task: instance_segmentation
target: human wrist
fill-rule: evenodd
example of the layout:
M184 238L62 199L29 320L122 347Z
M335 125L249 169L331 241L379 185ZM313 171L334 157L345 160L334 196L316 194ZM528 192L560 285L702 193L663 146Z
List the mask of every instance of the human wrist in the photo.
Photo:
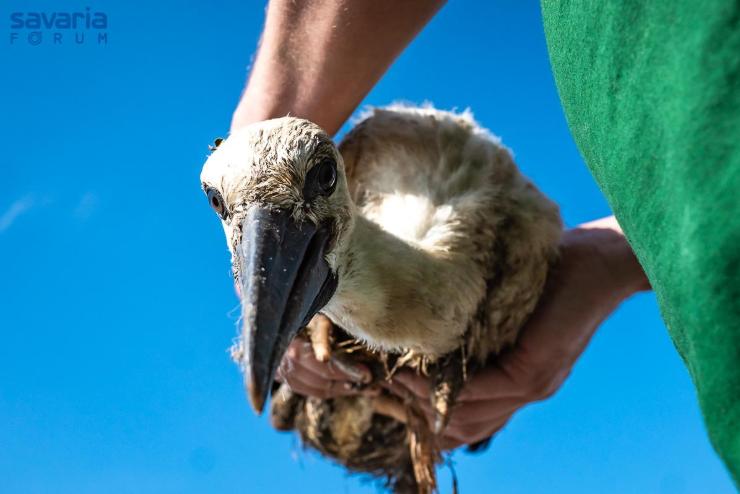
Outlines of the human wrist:
M255 72L251 77L237 106L232 117L231 128L232 132L249 124L296 113L290 109L295 107L295 93L291 90L294 86L283 81L276 81L272 88L263 84L259 72Z
M354 106L344 103L339 97L329 105L320 105L328 99L322 95L301 95L296 93L288 88L280 91L260 88L260 84L250 82L232 117L231 132L252 123L288 115L309 120L317 124L329 135L334 135L349 116Z

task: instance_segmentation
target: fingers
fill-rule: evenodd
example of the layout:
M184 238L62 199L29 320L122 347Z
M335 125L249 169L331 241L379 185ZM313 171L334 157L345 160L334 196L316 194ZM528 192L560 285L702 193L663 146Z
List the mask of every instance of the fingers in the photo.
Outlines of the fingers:
M500 429L522 405L521 402L509 401L495 402L477 402L473 405L466 404L455 410L447 427L444 432L445 436L467 443L476 442L489 436ZM471 407L479 407L478 411Z
M432 424L436 416L436 413L430 399L431 389L431 385L429 380L410 371L402 371L397 374L391 380L382 382L381 386L404 401L412 401L416 407L422 411L429 424ZM397 379L401 374L405 375L403 379Z
M429 402L432 387L430 379L408 370L403 370L398 372L387 382L388 388L392 391L396 391L400 394L405 393L409 393L421 401Z
M363 393L363 391L354 386L350 383L345 381L325 380L310 378L307 379L305 375L296 373L292 373L288 376L284 377L284 381L297 393L322 399L326 399L344 396L351 396Z
M455 403L448 425L443 432L442 443L445 448L452 448L484 439L505 425L514 412L529 401L531 386L526 385L528 373L518 373L518 378L513 378L507 371L516 369L516 365L502 366L491 365L481 370L469 379ZM318 362L314 356L311 344L304 339L298 339L291 344L279 371L279 377L289 384L298 393L323 399L341 396L348 396L363 393L356 384L371 376L368 367L332 358L327 362ZM430 379L406 370L398 373L391 380L382 383L382 387L404 400L412 400L431 424L434 419L435 413L430 398L432 388ZM516 355L506 355L513 365L518 361ZM351 365L352 369L344 370L344 364ZM393 410L391 416L398 415L398 410Z
M473 390L469 392L467 399L457 398L449 422L443 432L442 445L444 449L451 449L485 439L503 427L517 410L527 402L519 391L502 372L496 369L490 376L486 376L478 382L474 381L475 375L465 387L472 386ZM401 371L390 382L386 382L383 386L394 394L405 399L414 399L414 403L424 414L430 424L436 414L430 400L431 384L429 379L409 371ZM479 386L485 387L492 384L501 386L507 391L503 392L500 389L482 394L475 389ZM507 392L516 396L510 397L504 396ZM483 399L483 396L492 396L492 399Z
M498 400L463 402L458 402L453 409L453 414L449 423L448 427L454 427L458 426L465 427L497 422L503 418L511 415L517 410L523 406L523 402L518 399L500 399Z
M507 398L522 398L527 395L520 383L515 381L501 367L490 365L473 374L466 383L457 398L456 402L479 401L489 401ZM429 401L432 388L430 379L409 371L401 371L396 374L390 382L389 390L399 392L404 391L412 393L419 401Z
M380 382L380 386L384 389L388 390L393 395L401 399L405 407L410 400L423 414L428 424L432 424L435 418L436 414L429 397L430 391L430 385L428 380L409 371L402 371L394 376L392 380ZM403 374L409 373L408 385L395 378L402 373ZM411 390L411 386L415 386L415 392Z
M281 369L279 372L280 377L289 384L299 382L313 388L327 388L331 383L338 382L347 382L344 380L337 380L301 367L296 366L287 371Z
M463 429L451 429L448 427L449 431L446 431L442 442L444 449L451 449L464 444L472 444L485 439L493 435L503 428L508 422L512 415L507 415L494 422L479 424L472 424ZM448 444L451 448L446 448Z
M508 368L499 365L492 364L481 369L470 377L459 394L458 401L486 401L516 397L523 397L525 393L521 386L520 382L507 372Z
M373 393L373 390L364 390L357 386L360 382L368 382L371 377L369 369L361 364L350 364L344 363L345 366L336 365L333 358L326 363L317 361L314 355L311 343L303 338L296 338L289 347L276 375L276 380L287 383L296 392L304 395L325 399L334 397ZM352 366L347 370L346 365Z
M451 450L456 449L461 446L465 445L467 443L452 438L445 437L444 436L440 442L442 450Z
M336 365L332 359L327 362L320 362L314 357L311 343L302 338L297 338L291 343L281 364L281 370L284 372L310 372L317 375L322 376L326 379L352 381L369 382L372 378L370 371L366 366L356 363L349 364L343 361L344 366L351 365L353 372L350 373L343 371L344 367L340 365ZM360 379L356 379L359 375Z

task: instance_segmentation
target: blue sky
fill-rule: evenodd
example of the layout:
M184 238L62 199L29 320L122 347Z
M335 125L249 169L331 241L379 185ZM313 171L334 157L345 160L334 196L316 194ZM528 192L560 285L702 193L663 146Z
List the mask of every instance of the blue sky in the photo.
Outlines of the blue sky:
M0 131L4 192L0 198L0 480L2 493L138 493L376 492L373 488L305 450L291 435L272 432L265 418L255 417L246 402L238 372L226 352L236 333L237 304L230 280L228 255L221 228L200 190L198 176L211 140L226 133L262 26L263 4L256 2L79 2L2 1ZM707 441L691 382L662 325L653 295L645 294L628 301L604 324L557 396L520 412L483 455L454 454L461 492L532 493L655 493L734 492L729 477ZM382 105L398 100L431 101L440 108L471 108L478 119L511 146L522 169L559 204L569 226L609 214L608 206L588 173L567 130L550 72L537 1L459 2L446 6L369 95L366 104ZM85 7L108 14L107 45L90 37L77 46L71 36L54 46L46 30L39 45L30 45L25 32L11 44L9 14L16 11L83 11ZM441 471L442 492L449 492L449 473Z

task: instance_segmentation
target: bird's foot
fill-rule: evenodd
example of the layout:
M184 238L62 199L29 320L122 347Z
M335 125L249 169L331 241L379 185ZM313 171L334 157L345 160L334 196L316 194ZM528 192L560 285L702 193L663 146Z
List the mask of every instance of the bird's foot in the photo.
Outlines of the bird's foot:
M399 398L386 394L379 394L373 401L373 406L375 412L388 417L405 424L408 422L407 407Z
M467 377L468 365L465 358L464 352L455 351L448 354L441 358L436 364L437 368L432 393L432 406L435 412L435 418L432 427L435 434L439 436L444 430L448 423L452 409L463 386Z
M415 478L417 482L419 494L431 494L437 491L436 465L441 462L441 450L438 443L438 436L432 434L422 411L413 404L407 404L405 410L407 421L407 441Z
M313 316L307 327L311 343L315 358L321 362L328 362L332 356L333 325L330 319L324 315L319 313Z

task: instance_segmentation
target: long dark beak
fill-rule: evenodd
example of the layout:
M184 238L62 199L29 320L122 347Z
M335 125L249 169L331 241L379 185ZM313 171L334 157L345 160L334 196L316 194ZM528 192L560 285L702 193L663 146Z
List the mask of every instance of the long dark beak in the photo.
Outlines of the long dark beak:
M242 298L243 332L246 353L245 378L249 398L256 412L261 414L277 368L289 344L299 331L330 299L336 288L336 281L325 258L330 233L328 227L319 227L308 221L296 224L288 211L263 207L252 207L242 224L242 240L237 250L240 289Z

